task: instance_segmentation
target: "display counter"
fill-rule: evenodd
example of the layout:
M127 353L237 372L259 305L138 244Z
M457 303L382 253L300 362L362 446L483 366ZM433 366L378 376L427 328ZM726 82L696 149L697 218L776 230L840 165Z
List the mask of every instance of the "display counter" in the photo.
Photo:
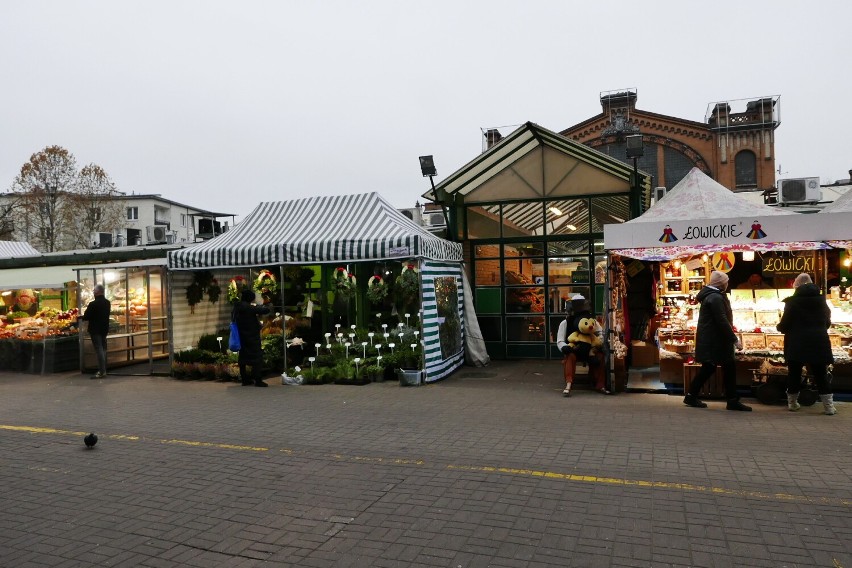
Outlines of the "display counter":
M79 369L79 339L76 333L72 335L47 337L39 340L11 338L0 338L0 368L10 371L37 374L71 371Z

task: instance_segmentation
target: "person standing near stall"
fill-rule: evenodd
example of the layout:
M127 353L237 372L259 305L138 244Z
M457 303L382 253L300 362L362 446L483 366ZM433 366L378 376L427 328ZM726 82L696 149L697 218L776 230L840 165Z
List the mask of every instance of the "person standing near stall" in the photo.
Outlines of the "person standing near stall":
M787 388L788 410L797 411L801 406L798 401L802 383L802 369L806 366L813 376L826 415L833 415L837 412L833 402L833 394L826 376L827 365L834 363L828 331L831 324L831 312L823 295L807 273L800 273L794 281L794 294L784 299L785 305L782 317L777 326L778 331L784 333L784 354L788 369Z
M267 383L261 381L261 369L263 365L263 356L260 333L261 325L256 316L268 314L271 308L264 306L255 306L254 302L256 297L254 291L247 288L242 291L240 300L234 307L232 316L237 325L241 346L238 357L238 362L242 385L247 386L268 387Z
M96 379L106 377L106 363L107 337L109 329L109 320L111 309L111 304L105 297L105 287L98 283L93 289L94 300L88 304L84 313L80 319L88 322L88 330L97 360L98 370L91 378Z
M751 407L741 403L737 394L736 375L735 350L742 350L742 344L733 329L731 305L725 293L728 285L728 275L719 271L712 271L709 283L695 296L700 305L696 334L695 360L702 365L691 383L689 390L683 401L687 406L698 408L706 408L707 404L698 399L698 395L706 381L715 373L717 364L722 367L727 402L726 409L736 411L752 411Z

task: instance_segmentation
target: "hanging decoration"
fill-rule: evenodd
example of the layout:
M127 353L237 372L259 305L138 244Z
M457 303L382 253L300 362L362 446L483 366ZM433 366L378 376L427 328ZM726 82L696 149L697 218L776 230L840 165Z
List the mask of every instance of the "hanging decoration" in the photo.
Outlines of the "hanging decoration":
M403 264L401 272L395 283L395 288L398 294L399 299L403 305L409 305L414 303L419 296L420 288L419 275L418 277L419 270L413 262L413 260Z
M264 269L259 272L259 273L254 283L254 289L263 296L264 299L269 300L279 291L279 285L273 274L270 270Z
M387 282L379 275L374 275L368 280L366 293L368 300L375 304L382 302L387 296L389 292Z
M357 290L355 276L350 274L345 267L337 267L333 274L334 291L337 297L346 300L354 296Z
M240 302L242 292L248 285L247 280L242 276L238 275L231 279L228 286L228 301L233 304Z
M211 302L218 300L219 291L218 284L210 271L197 271L193 273L193 281L186 287L186 295L187 301L190 307L190 312L194 314L195 305L202 301L205 293L211 298L216 297Z
M212 278L211 282L209 284L206 289L208 300L212 303L217 303L221 294L221 288L216 278Z

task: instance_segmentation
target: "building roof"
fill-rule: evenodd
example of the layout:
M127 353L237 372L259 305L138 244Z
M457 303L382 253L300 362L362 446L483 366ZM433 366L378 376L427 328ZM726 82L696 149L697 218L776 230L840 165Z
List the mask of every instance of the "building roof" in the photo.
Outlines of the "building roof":
M31 256L38 255L41 253L26 242L16 241L0 241L0 258L12 258L24 256Z

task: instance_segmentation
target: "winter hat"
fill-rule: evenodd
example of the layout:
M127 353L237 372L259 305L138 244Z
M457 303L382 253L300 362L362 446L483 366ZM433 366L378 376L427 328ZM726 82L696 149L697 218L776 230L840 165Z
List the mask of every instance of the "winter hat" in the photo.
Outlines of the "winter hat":
M254 301L256 297L255 292L249 288L244 288L241 293L241 300L250 303Z
M794 288L797 288L804 284L809 284L813 283L811 277L806 273L800 273L795 279L793 285Z
M723 272L717 271L712 271L710 278L709 285L716 288L721 288L726 285L729 279L727 275Z

